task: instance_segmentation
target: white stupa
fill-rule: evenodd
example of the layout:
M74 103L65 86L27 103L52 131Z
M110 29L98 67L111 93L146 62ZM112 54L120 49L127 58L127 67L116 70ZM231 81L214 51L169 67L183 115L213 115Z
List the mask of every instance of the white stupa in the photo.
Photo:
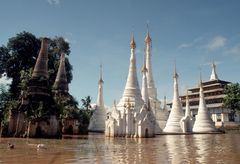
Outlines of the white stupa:
M200 85L199 98L199 102L198 115L197 113L196 118L193 128L193 130L191 131L199 133L212 132L216 131L216 129L213 121L210 116L210 114L207 108L204 96L202 82L201 77L200 80Z
M188 132L192 132L193 125L194 123L194 119L191 114L190 110L189 101L188 93L187 91L186 97L186 101L185 116L181 119L180 124L181 122L181 127L184 133Z
M139 86L136 69L136 63L135 50L136 46L133 35L130 43L131 53L129 69L127 80L123 94L123 95L118 104L113 107L112 113L108 115L105 124L106 128L105 129L105 136L112 137L120 137L118 136L127 137L154 137L155 135L154 129L155 125L155 120L149 105L145 102L148 101L147 79L146 72L146 67L143 73L143 85L142 89L143 97L142 96Z
M123 94L123 95L119 102L117 106L118 110L120 110L122 114L123 113L125 108L124 107L125 104L129 102L128 101L134 105L136 110L140 111L140 109L143 105L144 103L141 94L141 90L140 90L137 76L136 61L135 51L136 45L134 38L134 36L133 35L130 44L130 50L131 52L129 69L128 74L127 80Z
M160 116L162 111L160 106L161 104L157 97L157 89L155 86L153 75L151 57L152 59L151 49L152 51L152 42L149 31L148 29L147 32L145 39L145 54L147 73L146 71L147 81L147 85L149 97L151 107L156 119L155 130L156 134L160 134L162 130L160 129L165 127L164 121L162 121L168 118L161 118L160 119L159 114Z
M106 113L106 109L104 105L103 92L103 84L104 82L102 76L102 64L100 67L100 78L98 84L98 90L97 103L95 107L95 109L91 118L90 121L89 125L88 130L94 132L104 132L105 130L105 125Z
M212 70L211 77L210 75L210 80L218 80L218 77L216 71L216 66L214 62L213 62L211 66Z
M180 124L180 120L182 119L183 115L183 111L181 102L179 98L178 84L178 80L177 82L178 75L176 71L176 67L175 65L173 77L174 81L174 94L172 104L172 108L170 112L170 114L165 127L163 130L163 132L168 133L182 133L182 130Z

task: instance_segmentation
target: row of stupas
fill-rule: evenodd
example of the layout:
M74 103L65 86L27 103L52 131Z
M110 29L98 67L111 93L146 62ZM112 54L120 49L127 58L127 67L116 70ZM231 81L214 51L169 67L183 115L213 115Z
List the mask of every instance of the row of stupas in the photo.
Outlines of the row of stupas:
M151 111L154 116L155 122L154 126L154 130L156 134L160 134L166 123L168 116L168 112L166 106L166 100L165 103L165 108L160 108L160 102L157 97L157 90L155 86L153 77L151 59L152 54L151 53L151 44L152 40L148 31L145 40L145 47L144 66L142 71L143 75L143 80L142 91L140 90L139 85L137 78L136 67L136 63L135 50L136 46L133 36L130 44L131 52L130 64L129 68L129 72L123 96L118 104L119 105L114 104L113 111L117 108L120 112L122 118L125 112L126 114L126 107L133 106L134 105L138 114L140 111L140 109L143 105L145 99L147 106L152 107ZM103 86L102 71L101 67L100 75L100 79L98 83L98 89L97 104L93 107L94 111L89 124L88 130L92 132L105 132L106 107L104 106L103 95ZM112 112L112 116L116 112ZM136 127L137 129L137 125L133 125ZM104 119L104 124L102 123ZM146 100L147 96L148 100Z
M186 133L190 132L197 133L207 133L216 132L215 124L214 123L207 108L203 91L203 87L201 77L200 78L200 82L199 87L200 85L199 96L199 103L198 112L196 116L196 120L191 114L189 104L188 94L186 95L186 99L185 116L182 107L182 103L179 96L178 85L178 75L176 71L176 67L175 66L173 78L174 80L174 93L172 102L172 106L168 120L166 126L163 130L164 133ZM211 76L212 78L216 78L217 77L215 69L215 67L213 67L213 72Z
M157 90L154 83L151 61L151 39L148 31L145 40L145 49L144 62L142 72L143 75L142 80L142 87L140 89L137 77L136 60L135 51L136 45L133 35L130 44L130 51L131 51L128 75L123 95L118 104L114 103L114 105L111 112L106 115L106 109L103 102L102 83L103 85L102 72L100 76L98 98L96 108L90 122L89 129L91 131L105 131L105 135L113 137L119 136L132 137L152 137L156 134L165 133L181 133L194 132L199 133L212 132L216 131L214 124L207 109L203 93L202 82L200 82L200 103L196 120L191 114L188 100L186 104L185 116L179 96L178 85L178 75L175 67L173 76L174 82L174 93L170 115L166 107L166 98L165 98L163 110L160 107L160 102L157 97ZM212 72L212 79L217 77L214 66ZM105 126L103 125L104 115L106 119Z

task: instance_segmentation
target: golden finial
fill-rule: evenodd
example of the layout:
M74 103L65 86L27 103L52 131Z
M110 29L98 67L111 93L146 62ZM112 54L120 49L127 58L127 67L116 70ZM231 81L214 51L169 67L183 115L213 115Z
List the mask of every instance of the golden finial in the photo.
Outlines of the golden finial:
M134 35L132 34L130 45L131 49L135 49L136 48L136 44L134 40Z
M151 38L149 32L149 26L147 22L147 34L145 38L145 43L151 43Z

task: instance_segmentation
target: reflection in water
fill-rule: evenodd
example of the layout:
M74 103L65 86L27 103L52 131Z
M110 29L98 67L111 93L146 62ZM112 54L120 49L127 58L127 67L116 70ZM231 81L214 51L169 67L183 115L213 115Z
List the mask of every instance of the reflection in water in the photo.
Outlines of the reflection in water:
M194 135L161 135L154 138L142 138L138 139L126 138L106 138L102 135L96 135L81 136L77 139L47 140L49 139L30 139L0 138L0 162L9 163L69 163L122 163L126 164L139 163L148 163L152 164L163 163L240 163L240 158L239 154L240 150L240 146L239 142L240 134L234 134ZM15 144L15 149L10 150L6 147L8 142ZM47 149L37 149L37 144L41 143L45 144Z

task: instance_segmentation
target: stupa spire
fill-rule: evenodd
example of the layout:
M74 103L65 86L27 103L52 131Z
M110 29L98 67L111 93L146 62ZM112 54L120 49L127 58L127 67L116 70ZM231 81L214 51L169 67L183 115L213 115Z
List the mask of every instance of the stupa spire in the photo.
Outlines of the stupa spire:
M148 87L149 97L155 100L157 99L157 88L156 90L155 85L152 71L151 54L151 45L152 47L151 39L148 26L147 24L147 33L145 39L145 49L146 63L146 67L148 71L147 74L147 79Z
M169 118L168 118L166 126L163 131L169 133L178 133L182 132L182 130L180 126L180 121L183 116L183 111L181 102L179 97L178 84L178 75L176 69L176 63L174 66L173 78L174 82L174 94L172 102L172 108L170 112Z
M148 88L147 83L147 79L146 72L147 74L146 62L145 55L144 58L144 64L142 70L143 75L142 80L142 91L141 89L142 93L142 97L144 101L144 104L145 102L148 106L149 101Z
M127 80L123 94L123 96L120 101L118 105L119 108L121 106L123 110L124 105L129 97L130 99L130 101L135 103L136 104L142 105L143 103L143 102L139 85L137 77L136 66L136 61L135 52L136 44L134 40L134 36L132 35L130 43L130 48L131 52L129 68Z
M210 114L207 108L203 91L203 87L201 77L200 75L200 82L199 99L199 104L198 113L196 117L196 120L193 127L193 132L211 132L216 131L214 123L210 116Z
M211 64L211 66L212 72L210 78L210 80L218 80L218 77L216 71L216 66L214 62Z
M185 117L189 116L190 118L191 116L189 103L189 100L188 91L186 91L186 104L185 113Z
M41 42L41 47L36 63L33 71L32 78L34 78L43 77L47 79L48 77L48 38L43 38Z
M68 93L68 85L66 73L65 62L65 54L63 53L61 53L60 62L57 74L54 85L53 87L55 91L64 93Z
M104 104L103 93L103 83L104 83L102 75L102 65L100 65L100 78L98 84L98 91L97 102L97 106L99 106L102 110L104 108Z

